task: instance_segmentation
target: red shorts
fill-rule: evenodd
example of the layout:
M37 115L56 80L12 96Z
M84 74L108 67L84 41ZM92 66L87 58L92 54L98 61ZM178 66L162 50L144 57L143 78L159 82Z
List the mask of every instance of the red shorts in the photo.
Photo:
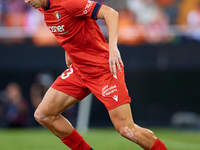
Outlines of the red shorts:
M59 91L63 92L76 98L81 101L82 99L92 92L105 106L108 110L110 110L116 107L126 103L130 103L132 101L131 100L128 93L124 79L124 71L122 68L122 72L117 71L117 76L115 77L109 72L101 76L92 78L84 77L76 70L74 68L72 64L71 68L68 69L61 74L55 81L52 85L51 87Z

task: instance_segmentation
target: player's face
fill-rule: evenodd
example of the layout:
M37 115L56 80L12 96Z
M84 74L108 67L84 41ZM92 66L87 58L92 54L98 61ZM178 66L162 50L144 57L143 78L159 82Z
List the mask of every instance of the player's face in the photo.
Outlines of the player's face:
M26 2L24 3L29 3L30 5L36 9L41 7L44 8L46 7L46 1L48 0L23 0Z

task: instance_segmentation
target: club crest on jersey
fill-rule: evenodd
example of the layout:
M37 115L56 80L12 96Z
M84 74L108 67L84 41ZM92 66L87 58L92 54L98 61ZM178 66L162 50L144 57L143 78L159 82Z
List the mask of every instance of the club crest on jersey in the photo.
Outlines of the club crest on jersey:
M55 11L55 15L58 21L60 21L61 16L59 12L58 14L58 11Z

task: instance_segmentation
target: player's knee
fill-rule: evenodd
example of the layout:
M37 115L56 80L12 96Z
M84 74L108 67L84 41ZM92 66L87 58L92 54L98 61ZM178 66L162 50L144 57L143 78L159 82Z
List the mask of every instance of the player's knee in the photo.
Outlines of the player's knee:
M49 119L50 121L49 115L48 117L45 113L39 112L41 111L36 110L34 114L34 116L35 120L41 124L48 123Z
M138 139L137 135L138 135L136 128L130 128L127 126L122 126L124 127L120 127L118 130L118 131L120 134L122 136L136 143L137 143Z

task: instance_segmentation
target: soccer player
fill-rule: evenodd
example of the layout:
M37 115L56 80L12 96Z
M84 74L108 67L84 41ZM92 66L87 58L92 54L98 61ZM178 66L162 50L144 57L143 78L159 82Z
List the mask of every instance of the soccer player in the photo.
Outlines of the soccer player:
M68 69L61 74L55 81L49 89L35 112L35 119L42 125L50 130L55 135L62 140L63 143L73 150L91 150L92 148L74 128L67 119L62 116L61 113L70 106L80 101L85 97L92 92L105 106L116 129L122 136L134 142L146 150L166 150L164 143L159 140L150 130L140 127L134 123L130 107L130 100L124 79L124 66L117 46L118 30L118 13L114 10L106 5L102 5L96 2L88 0L25 0L25 3L28 3L35 8L40 10L44 15L44 20L49 29L55 36L57 40L64 49L65 51L66 62ZM98 19L104 19L107 25L109 34L109 45L106 41L95 20Z

